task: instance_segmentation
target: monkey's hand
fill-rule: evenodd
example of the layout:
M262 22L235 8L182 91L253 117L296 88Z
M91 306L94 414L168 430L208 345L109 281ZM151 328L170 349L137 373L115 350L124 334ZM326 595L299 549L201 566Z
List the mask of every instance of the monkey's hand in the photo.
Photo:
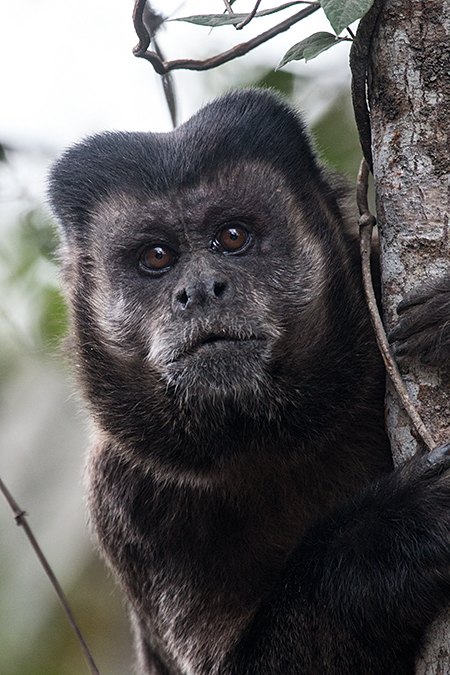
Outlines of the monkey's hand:
M397 311L400 318L398 323L388 335L388 340L393 345L395 357L400 361L406 357L419 357L421 362L428 365L439 366L450 364L450 273L440 279L418 286L405 296L398 306Z
M450 444L436 449L427 455L410 460L366 489L350 503L321 520L307 532L288 562L276 586L260 608L251 626L238 648L230 668L223 671L227 675L352 675L363 673L367 675L403 674L412 672L417 647L427 627L450 600Z

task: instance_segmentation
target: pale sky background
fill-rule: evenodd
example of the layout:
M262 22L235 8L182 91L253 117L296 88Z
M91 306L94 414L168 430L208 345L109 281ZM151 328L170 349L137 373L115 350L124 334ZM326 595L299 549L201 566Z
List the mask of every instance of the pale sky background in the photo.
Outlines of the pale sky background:
M10 144L56 151L80 137L102 129L169 130L170 124L158 79L150 64L132 55L132 48L137 42L131 18L133 0L79 0L72 2L57 0L0 0L0 97L0 140ZM287 32L235 62L206 74L178 71L175 76L183 119L193 113L205 99L227 88L231 73L233 86L240 78L245 82L246 71L257 63L275 66L289 46L317 30L330 30L329 24L320 11ZM170 23L159 35L167 59L182 56L197 57L229 47L239 41L245 40L271 25L273 17L256 20L248 29L238 32L231 26L212 30L179 22ZM348 81L347 46L343 45L333 49L307 64L296 62L289 67L296 72L317 73L335 83ZM162 0L153 3L155 8L170 16L179 16L212 11L223 12L222 0ZM276 15L277 22L299 8L295 8ZM234 7L251 8L252 2L238 2ZM265 7L275 6L277 2L265 2ZM207 95L204 88L205 79L210 89Z

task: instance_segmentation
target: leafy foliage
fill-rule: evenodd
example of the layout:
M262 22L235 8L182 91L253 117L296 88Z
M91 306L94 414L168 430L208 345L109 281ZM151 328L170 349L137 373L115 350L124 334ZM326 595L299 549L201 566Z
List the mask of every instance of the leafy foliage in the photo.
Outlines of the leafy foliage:
M291 61L303 59L307 61L314 58L331 47L343 40L350 40L346 37L339 37L340 33L351 24L362 17L372 6L374 0L321 0L320 4L335 33L318 32L295 44L285 53L277 68L279 69ZM195 15L173 19L177 21L183 21L212 28L228 25L237 26L245 21L249 15L248 13L226 13L216 14ZM256 12L255 18L271 15L299 4L304 4L300 2L288 2L273 8ZM311 2L306 4L318 6L318 3Z
M344 91L329 107L326 113L319 118L313 125L311 129L316 142L316 146L319 152L320 159L337 171L348 176L352 184L355 183L361 159L361 152L358 134L354 118L352 102L348 91Z
M237 25L247 19L248 13L239 13L227 14L223 14L195 15L185 17L175 18L174 21L182 21L209 27L215 27L229 25ZM289 2L274 8L260 11L255 14L255 18L267 16L283 10L299 3L300 2Z
M312 59L321 53L327 50L338 42L342 41L333 34L326 32L317 32L293 46L287 51L278 65L277 70L281 68L289 62L295 60L305 59L305 61Z
M65 302L58 288L50 285L45 285L41 290L41 310L38 319L38 328L40 339L44 346L52 348L58 347L67 331L68 316Z
M322 7L326 15L337 35L343 31L350 24L364 16L373 4L373 0L321 0Z
M251 85L262 88L268 88L273 91L277 91L287 98L293 98L294 90L296 83L301 78L288 71L280 71L270 70L261 78Z
M0 252L2 296L0 300L0 313L5 319L0 330L0 372L2 364L2 356L20 342L32 349L43 348L53 349L61 340L67 329L67 319L63 301L58 288L58 277L54 261L57 241L53 225L40 209L32 208L23 214L16 227L12 228L5 238Z

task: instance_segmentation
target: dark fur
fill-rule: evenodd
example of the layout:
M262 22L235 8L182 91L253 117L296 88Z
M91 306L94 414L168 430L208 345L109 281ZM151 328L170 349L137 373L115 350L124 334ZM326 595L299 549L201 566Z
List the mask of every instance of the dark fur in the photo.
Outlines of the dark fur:
M51 176L51 201L63 227L63 269L73 321L72 346L81 385L95 421L96 435L88 465L90 515L102 549L128 597L137 637L141 673L180 675L409 674L419 638L449 597L450 482L446 472L450 461L443 452L432 461L418 459L393 473L383 422L384 375L362 297L357 242L345 223L336 191L318 165L300 121L290 108L267 92L249 91L231 94L206 107L172 134L102 134L71 148L56 165ZM139 267L140 252L151 245L168 245L176 255L172 267L157 277L147 276ZM218 250L213 241L222 227L238 222L252 234L251 246L233 256Z
M396 356L400 361L407 357L419 357L424 364L435 366L443 365L447 367L450 363L450 273L442 277L419 286L406 295L398 307L399 321L389 335L389 340L394 346Z

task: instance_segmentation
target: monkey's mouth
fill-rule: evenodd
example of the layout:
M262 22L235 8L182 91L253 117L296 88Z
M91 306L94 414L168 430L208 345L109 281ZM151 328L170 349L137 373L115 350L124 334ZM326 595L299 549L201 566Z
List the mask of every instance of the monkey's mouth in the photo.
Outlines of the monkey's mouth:
M244 350L247 348L253 348L257 343L266 344L267 338L254 334L236 335L223 331L215 332L198 336L194 339L188 340L175 359L177 361L192 356L230 349L235 350Z

